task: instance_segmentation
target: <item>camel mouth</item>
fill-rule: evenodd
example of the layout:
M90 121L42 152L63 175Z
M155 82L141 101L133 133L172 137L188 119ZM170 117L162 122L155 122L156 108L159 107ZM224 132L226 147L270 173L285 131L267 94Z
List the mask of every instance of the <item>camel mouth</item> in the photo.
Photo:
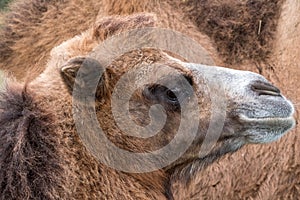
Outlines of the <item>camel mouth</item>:
M240 115L239 117L239 121L244 124L245 130L242 135L245 137L247 142L252 143L268 143L277 140L294 127L296 123L296 121L293 115L288 116L284 117L276 117L254 118L250 118L244 115Z

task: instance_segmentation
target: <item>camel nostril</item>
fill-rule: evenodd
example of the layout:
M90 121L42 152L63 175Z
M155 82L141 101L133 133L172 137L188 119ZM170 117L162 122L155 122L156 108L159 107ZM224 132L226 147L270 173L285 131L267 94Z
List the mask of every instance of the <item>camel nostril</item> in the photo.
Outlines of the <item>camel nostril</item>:
M251 85L251 89L256 92L259 94L257 95L264 95L277 96L281 96L281 93L279 89L271 84L266 82L260 81L256 81Z

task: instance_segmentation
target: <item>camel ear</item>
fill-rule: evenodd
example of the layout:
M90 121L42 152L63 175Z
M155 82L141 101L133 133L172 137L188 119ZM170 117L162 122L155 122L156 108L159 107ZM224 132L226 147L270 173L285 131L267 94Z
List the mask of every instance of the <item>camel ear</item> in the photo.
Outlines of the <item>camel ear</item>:
M154 27L157 21L156 15L151 13L138 13L140 14L136 14L125 16L114 16L106 17L102 18L96 22L93 28L93 37L102 41L109 37L113 35L119 34L119 33L133 29L152 27Z
M61 76L69 91L71 95L75 87L78 87L75 89L81 89L83 93L81 94L86 95L92 95L90 94L83 94L88 91L93 91L90 89L95 87L95 86L92 80L99 80L95 96L97 97L95 98L102 98L105 93L107 87L106 86L105 76L106 76L104 72L105 70L100 64L97 60L91 58L83 57L77 57L69 60L61 69ZM81 67L83 67L80 71L80 76L76 76L78 72ZM102 77L97 77L98 75Z

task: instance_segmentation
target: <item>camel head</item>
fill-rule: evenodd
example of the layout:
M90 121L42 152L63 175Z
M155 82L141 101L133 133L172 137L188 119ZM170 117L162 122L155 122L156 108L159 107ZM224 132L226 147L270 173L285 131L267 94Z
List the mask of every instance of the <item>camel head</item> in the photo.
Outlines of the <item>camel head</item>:
M170 172L178 171L183 172L195 172L224 154L236 151L244 145L251 143L266 143L278 139L294 126L295 122L293 117L294 107L282 94L278 88L273 85L262 76L256 73L194 63L187 60L165 50L147 47L127 51L117 56L105 66L104 60L116 51L104 48L104 54L95 56L96 48L105 39L113 33L120 33L128 28L153 27L153 15L142 14L123 18L110 18L100 22L95 27L79 36L68 41L53 50L49 66L44 73L54 73L51 67L57 69L61 76L61 82L69 92L68 97L73 99L73 114L78 133L89 151L102 162L121 170L129 172L145 172L161 169ZM106 150L103 146L110 146ZM103 135L99 136L100 130Z
M98 61L88 58L75 58L62 68L62 75L72 91L74 86L86 91L75 80L74 66L77 71L84 63L88 67L93 66L104 72L101 78L95 94L97 115L99 123L108 138L118 146L129 151L146 152L154 151L170 143L179 131L184 144L189 144L189 138L193 138L189 147L184 155L172 164L172 166L210 157L217 157L226 153L235 151L247 143L267 143L278 139L294 126L293 105L281 93L279 89L274 86L262 76L252 72L235 70L219 67L183 62L173 58L164 52L151 49L128 53L122 56L104 71ZM132 63L132 66L123 67L116 63ZM142 55L140 63L135 63L137 54ZM149 81L140 87L135 87L145 79ZM153 75L153 83L151 77L144 77L140 74ZM139 129L135 126L143 127L145 129ZM210 145L205 149L206 142ZM125 107L128 100L128 108ZM147 63L147 59L152 61ZM128 70L132 73L127 74Z

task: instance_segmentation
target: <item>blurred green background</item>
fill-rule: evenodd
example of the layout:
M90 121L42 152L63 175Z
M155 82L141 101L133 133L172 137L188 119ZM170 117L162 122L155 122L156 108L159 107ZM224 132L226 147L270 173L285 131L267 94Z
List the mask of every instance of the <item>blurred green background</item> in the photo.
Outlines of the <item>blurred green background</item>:
M5 9L9 1L12 1L10 0L0 0L0 8L1 10Z
M7 4L12 0L0 0L0 27L1 29L2 17L1 12L5 11L7 6ZM0 87L2 82L3 79L1 71L0 72Z

